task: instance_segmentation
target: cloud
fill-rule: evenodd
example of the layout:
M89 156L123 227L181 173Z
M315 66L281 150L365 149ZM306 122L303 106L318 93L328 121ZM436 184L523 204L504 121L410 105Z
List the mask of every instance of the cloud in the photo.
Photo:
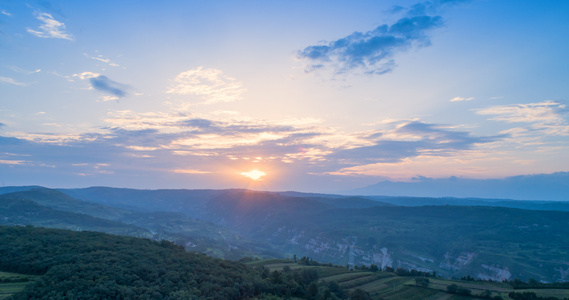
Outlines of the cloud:
M7 16L12 16L12 14L5 10L1 10L0 13Z
M90 72L85 72L78 74L74 74L73 77L77 77L83 80L89 80L92 88L111 95L103 98L104 101L116 100L120 98L124 97L128 95L128 87L125 85L112 80L105 76L98 73Z
M17 81L12 78L6 77L0 77L0 82L8 83L11 84L21 86L28 86L28 83L24 83L20 82Z
M389 72L396 66L392 58L394 54L415 47L423 47L431 44L427 33L431 30L441 26L443 22L441 16L434 16L420 15L422 16L404 17L391 25L384 24L364 33L360 32L355 32L343 38L324 44L307 47L297 53L298 58L308 61L305 71L310 72L330 67L337 73L344 73L351 70L360 69L367 73L374 74L383 74Z
M476 99L473 97L466 98L462 97L455 97L451 99L450 102L454 102L469 101Z
M99 76L89 79L91 84L94 89L107 93L119 98L125 97L127 94L125 86L117 82L111 80L107 77L103 75L99 75ZM114 99L109 99L112 100Z
M85 72L78 74L74 74L71 76L76 77L77 77L83 80L84 80L100 76L100 74L99 73L89 72Z
M110 66L116 67L121 66L113 62L109 59L104 58L102 55L94 56L89 56L88 54L84 53L84 56L91 59L96 60L100 62L102 62L109 65Z
M477 145L481 144L490 143L506 138L506 134L482 137L473 136L470 132L453 130L447 126L436 124L431 124L417 121L394 122L395 128L381 132L375 132L361 137L372 143L371 145L338 150L332 154L327 156L328 159L336 160L343 164L350 165L362 165L378 163L390 163L399 162L407 158L415 157L420 155L433 156L447 156L465 150L470 150Z
M39 26L38 30L34 30L29 28L26 30L31 34L41 38L55 38L62 39L73 40L73 36L65 32L66 27L63 23L56 20L48 13L38 12L35 17L40 21L44 23Z
M0 137L0 144L3 151L28 155L24 164L4 165L4 168L28 169L34 166L56 166L51 174L73 176L78 173L115 178L129 176L139 179L145 176L152 178L170 177L180 173L195 178L210 173L214 176L223 177L222 172L238 173L257 165L259 170L288 170L297 174L324 174L349 175L346 168L379 164L399 163L412 158L425 157L436 158L447 157L474 150L480 145L498 141L507 136L475 136L469 132L446 125L425 123L418 120L406 120L384 123L385 128L358 132L343 132L337 128L326 127L320 119L291 119L273 120L255 119L233 114L208 114L169 112L151 112L115 111L110 113L105 121L108 126L90 132L62 134L30 133L10 133L18 138ZM85 78L96 78L101 75L83 74ZM15 158L3 157L0 152L0 159L8 161Z
M170 170L175 173L188 174L209 174L214 172L206 171L197 170L187 169L173 169L175 170Z
M492 106L488 108L477 110L477 113L483 115L496 115L491 119L512 123L516 122L537 123L564 123L565 119L561 116L569 111L565 104L552 100L536 103L496 106Z
M165 93L181 95L191 95L196 96L204 100L203 104L210 104L236 101L241 99L246 89L242 87L242 83L218 70L210 68L199 67L180 73L174 80L174 84Z
M26 163L26 161L18 160L1 160L0 158L0 164L11 165L21 165L25 163Z
M41 72L41 69L37 69L32 71L20 68L21 67L13 66L9 66L8 68L15 72L27 75L31 75L32 74Z
M492 106L487 108L476 110L476 114L492 116L491 120L501 121L509 123L530 123L529 127L514 129L518 134L522 133L529 133L537 131L543 131L550 135L569 135L569 124L567 121L566 116L569 111L567 105L561 102L549 100L543 102L524 104L520 104L497 106Z

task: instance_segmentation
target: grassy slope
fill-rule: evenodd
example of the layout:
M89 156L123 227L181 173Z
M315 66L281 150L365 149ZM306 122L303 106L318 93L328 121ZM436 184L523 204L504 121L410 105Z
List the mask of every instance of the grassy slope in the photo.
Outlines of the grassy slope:
M5 272L0 272L0 299L5 299L12 295L21 291L25 288L25 287L29 282L38 276L27 275L15 273ZM14 282L4 282L6 281L16 281Z
M262 260L248 263L253 266L263 266L269 269L271 272L277 270L281 272L286 265L291 269L306 268L312 268L317 270L320 275L320 281L337 281L341 287L349 291L352 291L359 288L369 293L372 299L401 300L418 300L422 299L437 300L449 299L453 300L464 299L481 299L476 296L485 291L491 291L492 297L500 295L504 299L510 299L507 295L511 292L535 292L538 296L545 297L569 298L569 289L522 289L514 290L508 283L480 281L468 281L450 280L439 278L429 278L430 282L428 287L417 286L413 277L401 276L388 272L351 271L343 267L309 266L300 265L290 260ZM464 296L454 295L447 292L447 286L454 284L472 290L472 297Z

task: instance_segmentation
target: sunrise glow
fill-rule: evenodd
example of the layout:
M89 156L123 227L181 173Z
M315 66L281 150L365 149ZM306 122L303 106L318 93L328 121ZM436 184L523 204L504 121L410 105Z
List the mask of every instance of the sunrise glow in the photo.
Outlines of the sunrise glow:
M257 170L252 170L248 172L244 172L240 173L241 175L256 181L261 180L261 178L265 176L266 174L267 173Z

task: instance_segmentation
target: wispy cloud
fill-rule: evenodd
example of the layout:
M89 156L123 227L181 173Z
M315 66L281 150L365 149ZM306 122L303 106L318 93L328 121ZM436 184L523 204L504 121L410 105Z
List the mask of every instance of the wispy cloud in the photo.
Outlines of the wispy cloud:
M378 163L390 163L399 162L404 159L421 155L434 157L447 156L463 151L472 149L477 145L495 142L507 137L506 134L491 136L480 137L474 136L469 132L455 130L451 127L438 124L431 124L418 121L393 122L394 128L389 130L370 132L361 137L371 143L371 145L357 147L345 149L336 149L333 154L327 156L327 158L336 160L343 164L350 165L364 165Z
M121 66L113 62L109 59L108 58L104 58L103 55L91 56L86 53L84 53L84 56L91 59L101 62L113 67L116 67Z
M451 99L450 102L457 102L466 101L470 101L476 99L473 97L467 97L469 98L461 97L455 97Z
M566 104L558 101L547 101L535 103L494 106L477 110L477 114L492 116L491 120L501 121L509 123L530 123L529 127L522 127L514 130L517 134L526 133L531 133L537 131L543 131L550 135L569 135L569 123L565 117L569 112Z
M42 12L36 12L36 18L44 24L39 26L38 30L28 28L27 31L31 34L41 38L55 38L62 39L73 40L73 36L65 32L66 27L63 23L58 21L53 18L51 14L46 13Z
M337 73L342 73L356 69L362 69L365 73L378 74L383 74L391 71L396 66L393 57L395 53L415 47L422 47L430 45L430 40L427 34L430 30L441 26L443 22L441 16L432 16L423 15L419 16L403 17L393 24L389 25L385 24L366 32L355 32L347 36L325 44L309 46L298 52L297 56L309 62L305 71L310 72L325 68L331 68Z
M189 95L196 96L203 100L202 104L211 104L223 102L232 102L241 99L243 94L246 90L238 80L225 74L220 70L209 68L198 67L181 73L174 79L174 84L170 86L166 93L181 95Z
M14 78L6 77L0 77L0 82L2 82L11 84L21 86L28 86L29 84L27 83L19 82L13 79Z
M151 152L158 151L178 155L201 157L229 157L236 159L259 156L270 157L283 163L293 163L303 161L319 164L318 171L331 171L346 167L383 162L388 163L398 162L410 157L423 156L447 156L472 149L480 145L494 142L506 138L507 134L482 137L445 125L424 123L416 120L392 122L391 129L369 131L357 133L346 133L322 126L315 120L303 122L298 120L287 120L275 121L232 118L222 118L216 119L212 116L185 114L149 113L141 114L128 111L112 113L113 117L106 120L112 127L115 145L128 145L130 150L135 145L137 150Z
M171 171L175 173L186 174L209 174L214 172L206 171L197 170L187 169L175 169Z
M5 10L1 10L0 13L7 16L12 16L12 14Z
M31 75L32 74L41 72L41 69L29 70L24 69L16 66L9 66L8 68L15 72L27 75Z
M18 160L1 160L0 158L0 164L11 165L21 165L25 163L26 163L26 161Z
M292 169L303 174L325 174L344 175L355 174L352 168L378 164L394 164L419 157L436 158L447 157L475 149L484 144L489 144L505 138L505 134L494 136L476 136L469 132L446 125L426 123L419 120L404 120L381 124L382 128L360 132L344 132L336 128L325 126L319 119L293 119L271 120L255 119L233 114L206 114L171 112L155 112L139 113L131 111L116 111L110 113L105 122L109 125L97 131L75 134L9 133L17 138L0 138L3 151L30 154L26 159L30 164L12 165L19 168L44 165L52 165L63 168L72 174L119 176L128 170L137 174L147 172L156 176L166 173L193 176L217 174L226 169L241 170L245 166L269 164L278 169ZM0 159L13 160L8 157Z

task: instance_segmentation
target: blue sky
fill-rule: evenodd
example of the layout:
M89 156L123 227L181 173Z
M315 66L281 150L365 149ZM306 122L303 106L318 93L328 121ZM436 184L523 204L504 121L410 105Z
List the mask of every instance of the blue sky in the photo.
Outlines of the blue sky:
M143 1L0 1L0 179L7 185L37 184L52 187L80 187L98 185L141 188L222 188L245 187L270 190L333 191L356 188L384 180L407 181L419 177L502 178L508 176L569 171L569 122L568 118L569 40L569 2L563 1ZM266 174L254 181L241 174L255 169Z

